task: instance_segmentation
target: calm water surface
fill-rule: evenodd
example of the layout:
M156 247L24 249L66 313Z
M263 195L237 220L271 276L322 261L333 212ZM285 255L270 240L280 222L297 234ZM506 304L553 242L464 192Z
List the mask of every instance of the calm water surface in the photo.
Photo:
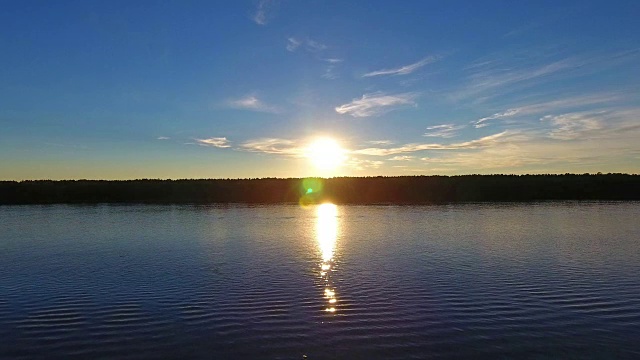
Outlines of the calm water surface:
M383 206L266 206L262 207L144 206L38 206L0 207L0 359L147 358L383 359L476 358L640 358L640 203L543 203L523 205L465 205L409 207Z

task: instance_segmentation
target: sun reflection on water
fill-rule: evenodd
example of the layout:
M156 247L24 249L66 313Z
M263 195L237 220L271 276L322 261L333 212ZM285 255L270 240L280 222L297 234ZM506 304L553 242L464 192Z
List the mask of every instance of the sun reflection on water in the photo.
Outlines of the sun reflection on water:
M336 293L330 278L331 274L334 270L334 253L338 235L338 214L337 205L326 203L318 206L317 211L317 215L316 234L322 258L322 262L320 266L320 275L324 282L324 298L327 302L327 306L325 307L324 311L332 313L336 311L335 305L337 301Z

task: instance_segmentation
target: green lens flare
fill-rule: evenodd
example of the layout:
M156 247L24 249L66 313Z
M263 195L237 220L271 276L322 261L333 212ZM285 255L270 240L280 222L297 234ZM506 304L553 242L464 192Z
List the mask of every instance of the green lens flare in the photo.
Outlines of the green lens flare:
M312 178L305 178L307 179L303 179L302 184L303 189L305 189L306 193L314 193L321 192L323 187L323 183L322 179Z
M299 190L300 197L299 202L301 206L306 206L310 205L317 204L322 200L323 189L324 185L324 180L317 178L306 178L302 180Z

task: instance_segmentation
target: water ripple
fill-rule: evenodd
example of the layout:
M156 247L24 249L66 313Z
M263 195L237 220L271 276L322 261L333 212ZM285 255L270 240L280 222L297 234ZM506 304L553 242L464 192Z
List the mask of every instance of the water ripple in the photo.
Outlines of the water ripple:
M640 282L639 203L547 203L535 205L467 205L424 207L370 206L303 208L296 206L249 207L99 206L1 207L5 230L0 239L0 359L122 358L212 358L337 359L511 358L640 358Z

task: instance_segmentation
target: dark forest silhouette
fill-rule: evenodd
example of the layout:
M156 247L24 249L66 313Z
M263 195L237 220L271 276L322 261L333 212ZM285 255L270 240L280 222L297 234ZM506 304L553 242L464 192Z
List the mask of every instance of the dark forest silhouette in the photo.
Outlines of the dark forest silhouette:
M489 175L433 176L367 177L348 177L324 179L300 179L294 178L171 180L128 180L118 181L96 180L68 180L0 181L0 204L43 204L66 203L71 204L94 203L147 203L180 204L239 203L255 204L264 203L311 203L329 201L338 204L431 204L464 202L513 201L522 202L552 200L640 200L640 175L618 174L565 174L561 175Z

